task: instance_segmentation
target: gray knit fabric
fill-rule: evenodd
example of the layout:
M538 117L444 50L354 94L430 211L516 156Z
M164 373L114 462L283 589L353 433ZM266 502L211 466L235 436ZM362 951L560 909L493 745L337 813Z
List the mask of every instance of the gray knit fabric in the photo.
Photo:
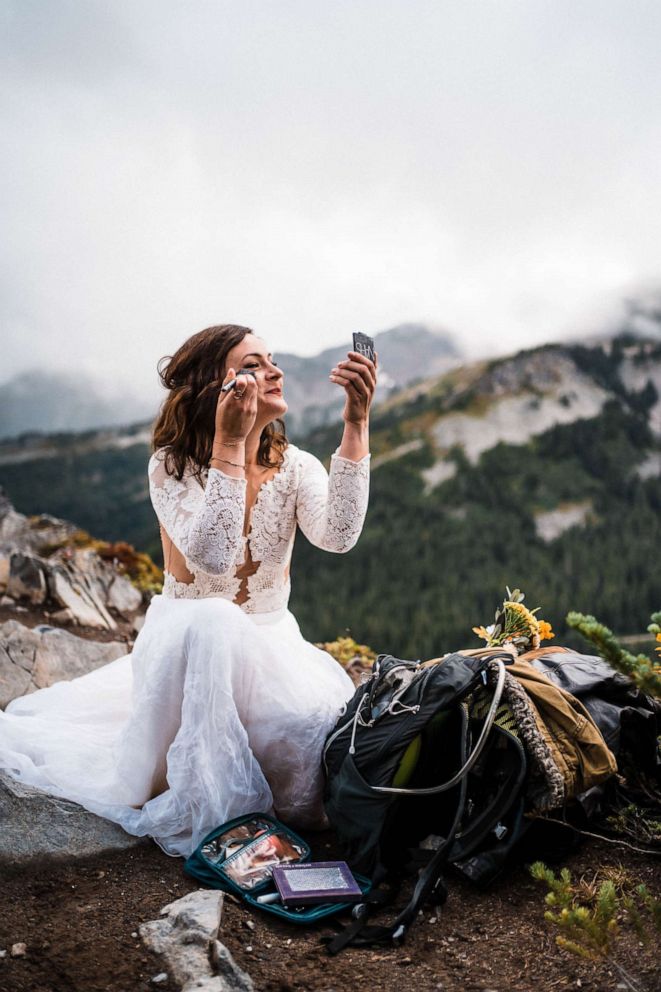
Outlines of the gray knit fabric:
M565 798L565 790L564 777L539 729L525 690L514 676L506 671L503 698L509 706L516 721L518 731L531 766L531 773L526 796L536 811L556 808L563 805ZM500 668L495 660L488 663L489 681L494 685Z

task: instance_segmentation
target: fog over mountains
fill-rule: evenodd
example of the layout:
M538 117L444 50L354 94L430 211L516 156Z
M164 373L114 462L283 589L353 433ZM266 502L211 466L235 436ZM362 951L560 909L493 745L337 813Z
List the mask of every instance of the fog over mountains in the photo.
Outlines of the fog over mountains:
M89 375L57 372L36 369L19 374L0 386L0 439L14 438L25 433L83 432L95 428L124 426L153 419L165 394L155 381L153 394L141 395ZM460 362L463 355L450 335L433 332L422 324L402 324L375 336L381 371L379 388L382 399L392 389L406 385L421 377L442 373ZM276 357L286 376L286 396L289 404L288 427L294 435L305 428L322 425L339 416L343 400L337 388L327 378L334 363L345 355L348 345L326 349L315 356L306 357L280 352Z
M0 437L8 438L31 432L52 433L70 431L84 431L105 426L116 426L146 419L153 414L154 404L137 396L118 391L113 395L100 379L74 373L56 372L35 369L19 374L0 387Z

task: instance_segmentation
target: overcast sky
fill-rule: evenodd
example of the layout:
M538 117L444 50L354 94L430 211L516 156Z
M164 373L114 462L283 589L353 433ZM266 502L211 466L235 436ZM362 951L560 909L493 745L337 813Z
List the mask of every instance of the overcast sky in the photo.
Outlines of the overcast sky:
M623 299L661 277L661 4L653 0L450 0L126 0L0 0L3 69L0 81L2 184L0 382L32 366L103 371L110 381L145 387L154 380L156 360L209 323L249 323L278 350L312 353L348 338L353 329L375 332L406 320L454 331L470 354L508 350L595 328Z

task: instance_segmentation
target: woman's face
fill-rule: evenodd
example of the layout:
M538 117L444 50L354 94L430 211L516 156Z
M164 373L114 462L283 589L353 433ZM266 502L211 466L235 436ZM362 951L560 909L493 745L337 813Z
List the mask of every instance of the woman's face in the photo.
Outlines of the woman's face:
M228 368L233 368L238 375L239 369L247 369L254 373L258 388L258 418L264 417L267 423L284 415L288 408L283 396L283 374L280 368L275 364L266 344L262 339L252 334L247 334L240 343L230 350L227 356L224 373L226 376Z

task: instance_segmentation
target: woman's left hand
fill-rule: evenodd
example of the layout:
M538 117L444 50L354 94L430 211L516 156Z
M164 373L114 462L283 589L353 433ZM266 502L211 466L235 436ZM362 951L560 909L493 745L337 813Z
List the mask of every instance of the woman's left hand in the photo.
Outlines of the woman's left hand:
M377 378L378 355L374 362L358 352L349 351L347 360L339 362L332 370L329 377L332 381L343 387L346 395L343 417L345 423L364 424L368 421L370 408L375 390Z

